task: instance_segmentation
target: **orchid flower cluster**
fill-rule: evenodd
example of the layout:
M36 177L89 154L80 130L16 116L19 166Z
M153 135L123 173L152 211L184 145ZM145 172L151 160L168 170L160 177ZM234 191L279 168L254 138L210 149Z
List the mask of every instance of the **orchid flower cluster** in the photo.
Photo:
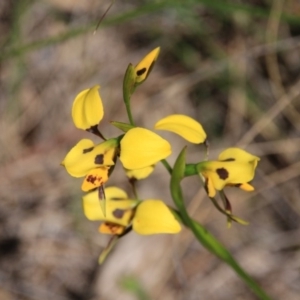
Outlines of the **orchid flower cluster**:
M208 152L207 136L202 126L199 122L188 116L180 114L169 115L154 124L154 131L136 125L131 112L130 100L135 91L148 77L159 55L160 48L156 48L148 54L135 66L129 64L124 77L123 86L123 97L129 119L128 123L112 121L111 124L121 130L120 135L108 139L104 137L99 126L104 114L103 104L99 92L100 85L96 85L81 92L75 98L72 109L72 116L75 126L98 136L102 141L96 145L91 139L82 139L68 152L62 163L69 174L74 177L83 177L81 190L88 193L83 196L83 205L84 213L89 220L101 222L99 229L100 233L110 234L112 238L100 257L101 263L117 240L132 230L141 235L160 234L160 233L175 234L181 232L183 220L179 211L168 206L163 199L139 199L135 187L136 181L144 179L151 175L157 163L162 162L170 174L177 173L176 169L171 167L166 159L172 152L171 144L156 132L163 130L173 132L192 144L203 144ZM245 225L246 222L232 214L231 204L223 191L225 187L237 187L249 192L255 188L248 183L253 179L259 158L239 148L229 148L221 152L217 160L206 160L195 163L185 164L183 173L185 177L194 175L198 176L208 196L219 211L225 215L230 227L232 220ZM133 187L133 196L128 196L126 192L117 187L105 187L118 161L122 164L123 168ZM215 199L218 191L221 202Z

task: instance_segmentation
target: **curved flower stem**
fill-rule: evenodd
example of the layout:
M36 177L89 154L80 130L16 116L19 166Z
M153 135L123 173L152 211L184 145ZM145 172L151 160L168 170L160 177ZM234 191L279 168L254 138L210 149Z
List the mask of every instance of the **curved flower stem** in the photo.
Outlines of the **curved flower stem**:
M169 173L171 176L172 174L172 170L173 172L172 168L168 162L164 159L162 160L161 161L161 162Z
M182 212L176 211L178 210L173 210L174 213L179 220L186 226L190 228L199 242L209 251L228 264L241 278L253 291L258 297L259 299L266 300L272 300L261 287L257 283L238 263L224 246L211 234L200 224L196 221L190 218L188 223L186 217L183 217Z

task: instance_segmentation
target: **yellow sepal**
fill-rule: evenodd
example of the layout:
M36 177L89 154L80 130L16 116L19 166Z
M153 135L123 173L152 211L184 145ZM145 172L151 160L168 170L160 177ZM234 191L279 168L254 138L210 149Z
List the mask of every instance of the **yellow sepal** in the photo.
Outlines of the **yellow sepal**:
M203 143L206 139L206 134L201 124L192 118L185 115L175 114L166 117L162 119L155 124L155 129L160 130L165 130L173 132L179 135L186 140L192 143L198 144Z

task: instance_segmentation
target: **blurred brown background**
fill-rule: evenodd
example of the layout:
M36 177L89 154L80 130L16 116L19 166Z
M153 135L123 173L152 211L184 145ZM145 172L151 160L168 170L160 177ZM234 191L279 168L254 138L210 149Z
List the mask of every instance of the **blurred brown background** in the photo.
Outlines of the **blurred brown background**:
M101 131L107 136L115 136L120 132L108 124L112 120L127 122L125 110L122 104L122 78L129 62L136 64L145 54L157 46L161 46L161 53L153 71L148 79L135 93L132 100L133 112L138 124L150 128L162 117L172 113L188 114L202 123L208 134L213 158L225 147L238 145L262 158L254 182L257 191L249 193L228 188L227 194L233 206L234 213L250 222L249 226L234 224L232 229L227 230L225 218L217 212L201 188L197 178L185 179L184 184L186 202L192 216L208 228L232 252L234 256L274 299L300 300L300 220L299 185L300 113L300 4L298 0L200 1L115 1L97 32L93 34L97 23L109 5L111 1L1 0L0 5L0 175L0 299L45 300L104 300L150 299L169 300L217 299L257 299L234 272L199 245L187 230L176 236L141 236L131 233L122 239L103 266L97 264L99 254L108 241L108 237L97 233L97 223L90 222L82 215L80 180L69 177L60 164L68 150L81 138L94 138L91 134L75 129L71 119L71 106L76 93L98 83L105 108L105 117L101 124ZM160 198L171 204L168 173L159 164L151 178L137 184L141 198ZM174 144L174 153L170 159L171 164L186 143L174 135L161 133ZM130 189L119 164L109 183ZM189 162L198 162L204 157L203 148L190 145L188 153Z

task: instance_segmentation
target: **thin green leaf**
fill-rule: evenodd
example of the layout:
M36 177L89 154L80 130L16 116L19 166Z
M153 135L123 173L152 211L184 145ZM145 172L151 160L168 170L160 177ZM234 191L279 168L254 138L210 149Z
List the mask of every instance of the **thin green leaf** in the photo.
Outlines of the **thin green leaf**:
M123 131L124 132L126 132L135 127L135 126L132 125L127 123L120 122L114 121L109 122L114 126Z

